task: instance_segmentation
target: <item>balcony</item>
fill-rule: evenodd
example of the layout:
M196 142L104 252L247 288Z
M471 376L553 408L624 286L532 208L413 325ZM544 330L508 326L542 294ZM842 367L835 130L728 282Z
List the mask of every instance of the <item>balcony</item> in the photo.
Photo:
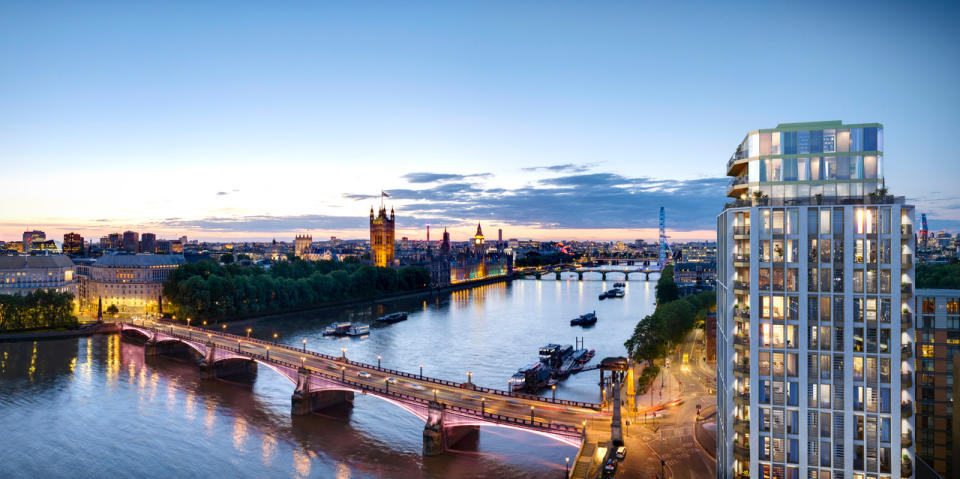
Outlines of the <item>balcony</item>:
M742 434L749 434L749 420L746 420L738 418L734 418L733 423L734 430Z
M747 188L748 180L746 175L742 175L734 178L729 182L727 196L730 197L736 198L740 196L746 192Z
M905 343L901 348L901 359L908 359L912 357L913 355L913 350L912 343Z
M901 373L901 389L906 389L911 388L913 384L912 381L913 373Z
M750 318L750 309L742 309L734 308L734 318L739 321L744 322L744 321L749 322Z
M913 472L912 465L912 461L908 458L903 458L901 465L901 478L907 478L912 477Z
M754 206L772 206L776 207L783 206L822 205L840 205L905 204L905 197L901 196L894 196L890 195L877 197L868 195L862 196L854 196L808 197L772 198L751 198L740 200L736 200L726 203L724 209L737 208L744 208Z
M749 347L749 337L745 334L735 334L733 341L735 346Z
M901 330L905 330L913 328L913 318L912 313L908 311L901 312Z
M901 419L907 419L913 416L914 410L912 401L903 401L901 405Z
M911 432L901 433L901 448L909 448L913 446L913 436Z
M742 461L750 461L750 452L749 447L742 446L735 442L734 445L734 455L735 459Z
M747 164L746 158L746 154L739 147L738 149L729 159L727 165L727 176L734 176L740 174L745 168Z
M912 297L913 293L913 287L912 283L901 283L900 288L902 298L907 298Z
M734 226L734 235L737 236L749 236L750 234L750 226Z
M734 401L739 405L745 406L749 406L750 398L750 392L740 392L734 394Z
M734 372L735 376L741 377L748 378L750 373L749 362L744 362L739 364L735 364L734 368Z
M745 266L749 266L750 259L750 255L748 254L735 254L733 259L735 264L736 263L745 263Z
M901 262L902 268L912 268L914 263L913 260L913 254L909 253L905 253L901 255Z
M735 290L739 290L743 294L749 294L750 286L750 282L745 281L734 280L733 285Z
M912 237L913 235L913 226L909 224L905 224L901 225L901 236L904 237Z

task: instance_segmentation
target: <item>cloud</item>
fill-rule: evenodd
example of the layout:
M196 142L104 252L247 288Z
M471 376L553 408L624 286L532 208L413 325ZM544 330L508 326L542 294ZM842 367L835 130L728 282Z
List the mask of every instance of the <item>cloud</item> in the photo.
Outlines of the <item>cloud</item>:
M493 175L490 173L483 173L463 175L461 174L434 173L426 172L413 172L405 175L401 178L405 178L408 182L417 184L450 181L462 181L471 178L486 178Z
M412 201L398 208L398 219L410 216L421 222L427 220L457 224L478 219L503 221L511 224L544 228L654 228L658 226L659 206L666 207L668 228L688 231L715 228L714 218L722 209L728 179L723 177L681 180L641 177L633 178L613 173L588 173L542 179L526 186L510 190L499 188L486 188L470 183L452 183L416 190L392 190L395 199Z
M198 230L216 232L245 232L274 233L298 230L319 229L332 229L336 230L351 229L362 229L368 227L368 219L364 217L354 217L319 215L296 215L286 216L254 215L253 216L217 217L208 217L197 219L169 219L157 224L169 229L180 228L190 230Z
M530 172L539 171L562 172L580 173L588 170L596 165L596 163L588 163L579 165L571 163L564 164L561 164L545 166L527 167L521 170Z

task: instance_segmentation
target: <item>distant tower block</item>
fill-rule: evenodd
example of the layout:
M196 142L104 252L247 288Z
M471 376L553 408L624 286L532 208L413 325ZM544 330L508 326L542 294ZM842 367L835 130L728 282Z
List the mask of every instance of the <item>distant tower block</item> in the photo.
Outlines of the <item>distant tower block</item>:
M385 267L392 266L394 262L395 246L395 216L392 207L388 218L385 207L382 202L379 211L375 218L372 206L370 212L370 229L371 259L375 266Z
M665 233L665 214L664 207L660 207L659 216L659 254L658 263L662 268L670 259L670 252L667 243L667 237Z

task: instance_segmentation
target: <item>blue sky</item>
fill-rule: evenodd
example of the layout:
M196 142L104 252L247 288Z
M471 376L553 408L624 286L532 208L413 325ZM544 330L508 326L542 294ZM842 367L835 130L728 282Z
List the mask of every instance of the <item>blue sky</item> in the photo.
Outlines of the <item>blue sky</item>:
M956 146L960 31L953 26L958 7L949 3L847 2L838 3L538 2L315 2L271 4L256 2L169 2L135 5L124 2L8 2L0 5L0 239L15 239L24 228L46 228L50 235L73 229L95 236L127 228L208 239L285 237L302 230L322 236L363 237L371 198L382 189L392 193L404 234L418 237L427 222L467 235L477 220L504 228L507 237L570 238L654 238L659 205L666 206L672 237L708 238L723 200L725 161L746 132L783 122L829 120L884 123L887 184L895 194L905 195L930 217L931 228L960 229L960 169Z

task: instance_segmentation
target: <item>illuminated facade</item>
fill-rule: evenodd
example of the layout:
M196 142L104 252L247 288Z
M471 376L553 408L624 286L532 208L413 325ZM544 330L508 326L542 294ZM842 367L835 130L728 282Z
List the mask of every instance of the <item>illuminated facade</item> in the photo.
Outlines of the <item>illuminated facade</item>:
M64 234L62 246L63 252L64 254L75 255L83 254L84 244L84 240L82 236L72 232Z
M108 254L99 258L89 267L89 275L82 279L84 284L82 289L84 293L80 307L85 310L95 310L101 297L104 309L111 305L116 305L122 314L156 313L158 309L158 300L162 293L162 286L169 273L185 263L184 257L179 255L129 254Z
M960 415L953 411L954 400L960 395L960 297L960 290L940 289L917 289L916 294L916 348L913 352L917 358L916 383L917 392L916 453L942 477L951 478L960 476L960 466L951 460L960 456Z
M312 236L308 235L296 235L294 245L294 253L297 258L305 259L308 254L312 252Z
M726 166L732 178L727 196L735 198L717 218L718 248L717 279L717 459L719 477L872 479L914 476L914 418L913 299L914 209L900 197L888 196L882 184L882 125L847 125L837 122L787 124L748 133Z
M387 217L385 206L381 204L378 214L375 218L373 209L371 206L370 215L370 234L371 260L375 266L386 267L394 265L395 249L395 218L393 209L391 208L389 217Z
M25 295L38 290L53 290L57 292L68 292L77 297L78 287L74 262L66 255L46 255L44 256L0 256L0 294L8 294Z
M484 234L483 235L480 223L478 222L477 230L473 240L473 244L474 254L478 256L482 256L485 252Z

